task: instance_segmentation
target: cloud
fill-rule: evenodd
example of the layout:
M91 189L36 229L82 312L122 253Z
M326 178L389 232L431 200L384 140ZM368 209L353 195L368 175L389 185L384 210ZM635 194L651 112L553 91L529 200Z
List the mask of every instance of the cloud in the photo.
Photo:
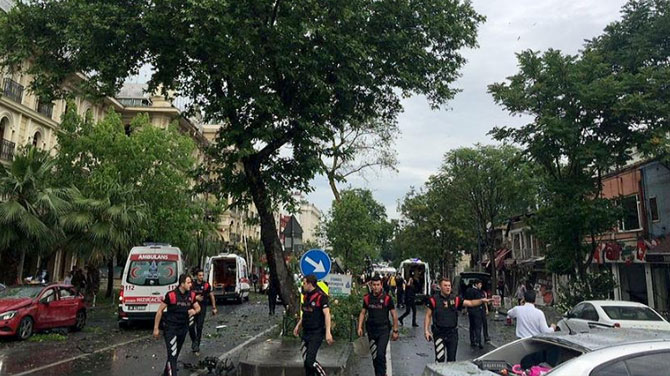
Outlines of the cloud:
M472 4L476 10L487 17L487 21L479 30L479 48L466 50L462 53L469 61L461 71L462 77L453 85L463 91L446 108L436 111L431 110L425 98L418 96L403 100L405 112L398 119L402 134L396 144L398 155L398 173L385 172L378 175L371 175L369 179L354 178L349 181L350 186L368 188L372 190L376 199L385 205L390 216L398 219L397 203L412 186L420 188L430 175L437 171L446 152L457 147L470 146L476 143L490 144L494 142L487 134L492 127L508 125L515 126L523 124L527 119L510 116L497 106L487 91L487 85L501 81L515 73L517 69L515 53L528 49L536 50L559 49L566 53L577 54L585 41L599 35L607 24L619 18L621 9L626 0L589 1L529 0L507 0L503 1L477 0ZM314 180L315 191L308 195L308 199L325 211L329 210L332 200L332 194L325 178L320 177Z

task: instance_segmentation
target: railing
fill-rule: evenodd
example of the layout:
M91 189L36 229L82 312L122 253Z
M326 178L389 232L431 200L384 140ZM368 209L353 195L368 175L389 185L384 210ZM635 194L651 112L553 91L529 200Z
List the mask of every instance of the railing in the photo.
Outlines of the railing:
M2 95L7 97L18 103L21 103L24 89L23 85L20 84L13 80L9 78L5 78L3 84L3 88Z
M15 143L8 140L6 140L2 139L0 145L0 159L8 161L11 161L13 158L15 147Z
M37 108L37 112L41 114L50 119L52 118L53 112L53 107L54 107L53 103L44 103L38 102Z

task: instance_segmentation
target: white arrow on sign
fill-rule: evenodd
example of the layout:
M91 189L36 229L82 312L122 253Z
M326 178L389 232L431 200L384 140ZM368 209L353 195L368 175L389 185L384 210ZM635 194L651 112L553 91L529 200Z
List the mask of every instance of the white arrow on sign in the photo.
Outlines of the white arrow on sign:
M316 273L322 273L326 272L325 268L323 264L323 261L320 260L318 263L306 256L305 261L311 265L315 268L313 272Z

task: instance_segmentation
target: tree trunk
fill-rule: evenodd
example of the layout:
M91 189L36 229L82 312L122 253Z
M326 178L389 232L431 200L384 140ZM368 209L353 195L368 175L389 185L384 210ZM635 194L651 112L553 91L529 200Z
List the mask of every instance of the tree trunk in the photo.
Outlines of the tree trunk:
M21 249L20 257L19 262L17 266L16 283L18 284L22 284L23 280L23 271L25 260L26 253L25 249Z
M260 218L261 228L261 238L265 251L270 272L271 282L279 287L279 292L283 302L287 305L287 311L292 314L297 314L298 310L298 299L296 293L293 279L289 271L285 261L282 247L272 211L270 199L265 184L262 180L260 170L260 166L252 161L246 161L243 162L245 174L249 181L252 198L258 212Z
M113 256L110 256L107 263L108 271L107 290L105 295L106 299L112 297L113 285L114 267Z
M331 190L332 190L336 202L341 202L341 197L338 189L336 183L334 175L329 173L327 176Z

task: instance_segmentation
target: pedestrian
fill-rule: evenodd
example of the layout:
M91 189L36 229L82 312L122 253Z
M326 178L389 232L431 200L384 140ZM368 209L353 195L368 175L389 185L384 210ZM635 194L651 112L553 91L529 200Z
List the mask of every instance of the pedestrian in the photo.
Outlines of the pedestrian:
M504 300L505 294L504 296L505 288L505 284L502 278L497 282L497 294L502 298L500 299L504 301Z
M76 268L72 278L72 284L77 292L83 294L85 293L86 283L86 279L81 268Z
M398 318L392 297L383 291L380 277L374 276L371 282L372 292L364 296L363 301L363 307L359 315L357 332L359 337L363 337L363 322L365 322L375 374L375 376L386 376L386 349L388 344L391 328L391 324L389 320L390 313L393 321L393 329L391 337L393 341L397 340L399 335L398 326Z
M535 302L536 294L534 290L529 290L525 292L524 298L525 302L523 305L515 306L507 312L507 317L516 319L516 336L519 338L525 338L544 333L550 333L555 331L556 326L555 324L547 325L545 316L543 312L535 307L534 302Z
M273 315L275 314L275 310L278 294L278 290L276 285L271 278L269 285L268 292L269 314L269 315Z
M484 307L480 305L469 307L468 308L470 343L471 347L478 347L483 350L482 337L483 321L485 318L485 314ZM477 300L485 298L484 294L481 290L483 284L481 280L475 280L473 283L471 288L467 290L465 298L468 300Z
M398 308L402 308L404 306L405 290L405 282L401 274L397 273L399 274L396 277L396 292L397 298Z
M440 291L429 298L426 303L427 307L424 324L424 335L427 341L434 341L435 356L436 362L451 362L455 361L458 342L458 311L464 307L477 307L489 301L489 299L483 299L471 300L463 299L452 292L452 288L451 281L445 278L441 278L438 284Z
M517 299L518 305L521 305L527 290L525 284L524 280L520 281L515 294L515 298Z
M190 276L183 274L178 279L179 284L177 288L167 293L164 297L155 316L153 335L156 340L160 335L159 326L162 322L163 328L163 332L166 345L167 355L163 376L177 376L177 360L187 333L189 330L189 321L200 311L200 307L196 299L196 293L191 291L192 280ZM163 310L167 310L163 319Z
M71 285L72 284L73 272L75 270L70 270L72 271L68 272L64 279L63 284L67 285Z
M413 274L408 280L408 282L405 288L405 311L401 317L400 315L399 321L401 326L404 326L403 322L404 318L408 316L411 311L412 315L412 327L418 327L418 324L416 322L416 291L415 286L419 283L415 280Z
M257 293L257 287L259 279L257 274L256 273L252 273L251 276L251 280L254 288L254 292Z
M302 351L306 376L326 376L325 371L316 359L318 350L324 338L330 346L334 341L331 332L331 318L328 297L317 288L317 280L315 274L310 274L303 278L303 286L304 298L301 308L302 315L295 327L293 333L298 338L301 327L303 331L301 351Z
M390 290L389 276L385 274L382 280L383 284L383 289L386 294L388 294Z
M393 274L392 273L389 277L389 285L391 294L395 295L396 293L396 289L397 285L396 276Z
M195 272L196 278L191 287L191 291L195 292L195 299L201 309L199 313L189 319L189 333L192 343L192 352L197 356L199 356L201 339L206 315L207 306L211 303L212 307L212 314L215 315L217 314L216 300L212 291L210 284L204 280L204 273L202 269L197 269Z

